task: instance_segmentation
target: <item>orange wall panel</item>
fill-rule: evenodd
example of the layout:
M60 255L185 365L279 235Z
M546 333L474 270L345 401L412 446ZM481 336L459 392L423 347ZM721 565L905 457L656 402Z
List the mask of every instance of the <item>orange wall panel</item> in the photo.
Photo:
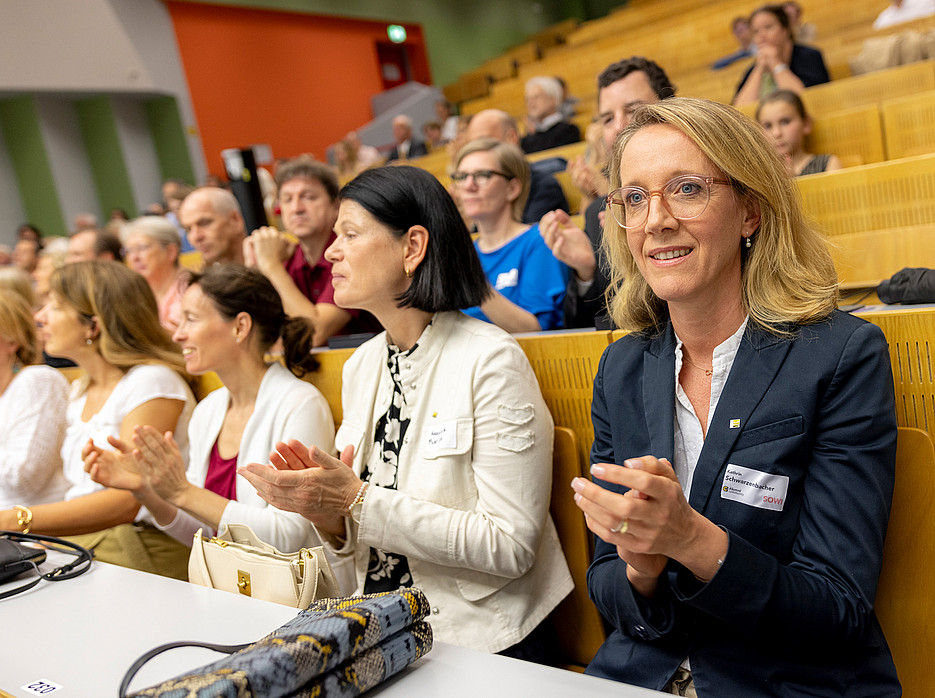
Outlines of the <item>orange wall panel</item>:
M172 1L167 3L173 23L209 170L220 175L225 171L219 154L223 148L244 147L256 143L269 143L275 157L292 157L307 151L324 160L326 147L371 119L370 97L383 90L375 43L386 41L386 23L282 12ZM421 27L406 23L414 79L430 82Z

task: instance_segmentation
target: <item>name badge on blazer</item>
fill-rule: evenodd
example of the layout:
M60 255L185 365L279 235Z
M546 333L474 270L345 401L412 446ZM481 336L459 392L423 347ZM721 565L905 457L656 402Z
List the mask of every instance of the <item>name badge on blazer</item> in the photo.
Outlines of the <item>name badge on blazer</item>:
M449 449L456 449L458 432L457 425L457 421L453 420L437 424L433 424L425 429L423 433L423 451L428 452L432 452Z
M728 464L721 488L721 498L739 502L754 507L777 511L782 511L784 506L789 482L789 476L776 475L732 464Z

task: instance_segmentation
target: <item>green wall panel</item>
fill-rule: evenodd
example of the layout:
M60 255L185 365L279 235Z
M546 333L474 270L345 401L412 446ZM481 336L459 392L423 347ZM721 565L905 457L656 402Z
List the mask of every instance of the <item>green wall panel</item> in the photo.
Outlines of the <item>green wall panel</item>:
M161 173L162 179L179 179L195 185L196 179L187 144L186 136L179 109L175 97L166 96L149 100L144 103L144 108Z
M122 208L132 216L137 216L137 208L122 147L117 129L117 123L110 98L103 96L75 102L75 109L91 172L100 208L106 215L112 208Z
M0 125L15 174L23 207L28 220L38 226L45 235L64 235L68 232L45 143L42 136L37 107L31 96L0 100Z

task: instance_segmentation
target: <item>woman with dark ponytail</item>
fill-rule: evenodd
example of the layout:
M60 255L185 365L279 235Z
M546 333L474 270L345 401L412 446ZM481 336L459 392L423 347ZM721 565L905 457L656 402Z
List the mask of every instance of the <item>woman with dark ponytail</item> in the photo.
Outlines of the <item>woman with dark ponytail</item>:
M313 328L307 319L286 317L279 295L269 281L258 271L237 265L219 265L192 276L182 299L182 318L173 338L180 346L189 373L196 375L214 371L225 385L198 403L189 426L190 457L187 467L171 433L161 434L149 427L136 428L132 444L112 442L118 452L87 448L84 467L98 483L132 491L154 516L159 529L190 546L196 529L204 527L216 530L229 523L248 524L260 538L285 552L320 543L308 520L298 514L281 511L268 505L237 471L237 466L266 458L277 442L296 437L310 443L333 443L334 425L328 404L316 388L296 377L316 367L311 353ZM265 363L266 352L282 337L286 365Z

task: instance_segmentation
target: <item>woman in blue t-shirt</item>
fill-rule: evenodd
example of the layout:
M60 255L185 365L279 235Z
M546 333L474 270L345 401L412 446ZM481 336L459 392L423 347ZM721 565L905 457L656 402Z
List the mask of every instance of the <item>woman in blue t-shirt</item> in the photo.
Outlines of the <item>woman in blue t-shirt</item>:
M456 158L456 170L451 177L463 212L476 223L478 235L475 244L483 269L495 292L480 306L464 310L468 315L494 323L509 332L524 332L562 328L562 307L568 276L568 268L554 257L540 235L538 224L530 226L520 221L530 186L530 169L522 153L516 146L489 138L473 140L461 149Z

